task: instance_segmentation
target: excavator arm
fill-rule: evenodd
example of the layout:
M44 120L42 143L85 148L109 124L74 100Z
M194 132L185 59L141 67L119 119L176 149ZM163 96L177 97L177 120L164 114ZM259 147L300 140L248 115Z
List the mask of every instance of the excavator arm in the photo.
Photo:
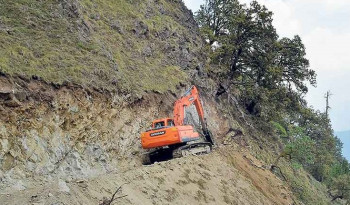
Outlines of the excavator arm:
M205 136L206 140L212 144L214 144L211 133L210 132L207 127L207 125L204 116L204 111L202 105L200 101L199 93L196 87L192 86L182 97L175 102L174 109L174 123L176 126L180 126L184 125L185 113L185 108L193 104L194 104L200 121L204 136Z

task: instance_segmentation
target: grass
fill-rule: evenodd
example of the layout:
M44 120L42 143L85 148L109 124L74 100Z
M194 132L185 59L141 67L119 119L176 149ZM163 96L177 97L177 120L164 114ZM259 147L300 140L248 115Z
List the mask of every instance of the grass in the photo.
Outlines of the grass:
M61 84L66 81L88 86L100 87L106 89L140 94L151 91L161 93L175 90L177 85L187 80L187 74L179 63L183 60L166 50L166 45L170 43L174 47L179 46L179 42L183 42L183 37L191 35L187 29L174 16L181 15L181 3L177 2L159 1L156 6L141 0L97 0L67 1L68 3L77 1L78 16L70 15L70 7L66 5L64 10L59 2L52 0L45 1L27 0L12 1L0 0L0 67L0 71L13 75L37 76L46 81ZM138 36L133 33L139 22L143 22L148 28L149 34L145 36ZM167 29L171 33L178 33L164 40L157 35ZM191 41L185 45L195 51L199 50L198 46ZM115 30L111 27L116 21L122 29L122 33ZM144 55L144 50L152 50L151 55Z
M289 163L282 161L280 165L282 171L285 175L288 180L288 183L295 196L305 204L316 204L323 205L330 204L330 200L327 196L327 190L325 186L321 183L317 181L305 171L302 168L298 169L293 169Z
M289 186L294 195L296 199L306 204L316 204L323 205L330 204L330 198L328 197L327 190L326 186L316 180L301 167L302 166L297 167L287 159L281 158L277 165L281 170L287 181L283 182ZM284 136L281 130L278 125L274 127L280 132L281 137L277 138L279 142L278 142L273 138L265 136L263 142L260 142L260 146L254 142L250 142L252 152L256 158L265 162L269 165L274 163L280 151L277 144L281 144ZM283 180L282 176L278 173L277 175ZM259 149L262 145L265 149Z

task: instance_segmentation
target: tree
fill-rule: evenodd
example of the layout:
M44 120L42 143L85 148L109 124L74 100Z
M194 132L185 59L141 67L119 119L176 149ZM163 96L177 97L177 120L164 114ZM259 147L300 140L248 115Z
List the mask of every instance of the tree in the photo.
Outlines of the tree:
M332 201L333 201L337 199L344 199L349 200L350 198L350 176L348 173L347 175L343 174L345 175L341 175L333 179L333 180L328 192L329 192L330 196L332 196Z
M295 35L293 39L283 38L278 41L278 54L276 60L276 65L282 69L281 82L285 83L289 90L292 90L292 87L295 87L299 92L306 93L308 90L305 84L306 79L311 85L316 85L316 76L315 71L308 69L309 65L309 61L305 57L306 53L305 48L300 37Z
M197 13L196 18L199 25L208 41L211 46L215 41L219 46L214 55L214 60L221 63L219 64L228 69L229 78L233 78L237 72L246 73L246 76L260 81L258 73L263 73L258 69L266 69L266 65L265 61L271 60L270 56L266 55L270 52L270 49L278 37L272 24L272 13L255 1L251 3L251 7L248 8L235 0L207 0ZM252 76L256 73L256 77Z
M299 36L295 36L293 39L283 38L279 40L275 29L272 24L274 14L265 7L254 1L248 6L240 4L237 0L207 0L196 14L196 19L204 36L212 47L215 43L216 47L211 52L211 60L216 69L215 74L219 76L218 78L222 87L229 93L232 87L239 88L242 94L241 100L251 114L262 117L272 118L278 116L281 111L293 106L297 107L302 101L302 95L307 92L306 80L315 85L315 72L308 69L309 63L305 56L305 49ZM277 113L272 115L269 111L273 105Z
M331 110L331 107L329 105L329 100L332 95L333 94L329 91L327 91L326 95L325 93L326 103L326 116L328 116L328 112L330 108Z
M232 16L239 16L242 11L241 6L237 0L206 0L204 5L200 5L200 10L196 13L195 18L199 25L203 35L208 39L210 45L213 45L214 42L218 41L218 38L227 34L227 26L229 21Z
M289 143L287 143L282 153L284 156L288 156L289 160L293 163L297 163L301 165L306 169L314 164L316 150L315 149L315 141L313 141L310 137L306 136L304 130L300 127L296 126L290 129L289 130L288 135L290 135L290 139L291 139Z

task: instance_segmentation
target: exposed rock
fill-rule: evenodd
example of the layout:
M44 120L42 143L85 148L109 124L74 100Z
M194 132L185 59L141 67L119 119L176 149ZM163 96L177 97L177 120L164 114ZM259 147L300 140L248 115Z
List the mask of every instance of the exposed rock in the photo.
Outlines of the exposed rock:
M4 102L4 106L5 105L9 107L17 107L21 106L21 102L17 100L17 99L14 94L10 94L8 100Z
M60 4L61 4L63 10L63 14L69 16L67 17L76 18L80 17L80 6L78 1L76 0L60 0Z
M0 100L7 100L11 99L11 96L14 92L15 94L15 89L13 85L12 86L10 81L9 83L9 81L4 79L3 77L1 80L0 78Z
M0 90L0 94L7 94L14 93L14 88L10 86L6 85L4 85L0 84L1 85Z
M58 182L58 185L59 191L69 193L70 192L70 188L68 186L66 182L60 179Z
M149 36L149 29L147 25L148 24L146 24L142 21L136 21L134 25L133 31L135 35L136 35L140 37L145 37Z
M121 173L111 173L102 175L97 178L91 178L67 183L63 180L56 181L50 180L41 184L38 182L27 188L26 192L21 192L11 193L12 198L8 198L4 195L0 195L0 200L5 204L28 204L28 202L41 202L44 204L74 204L78 203L90 205L101 204L101 200L105 198L109 200L118 187L122 187L116 194L114 204L143 204L147 205L160 204L264 204L268 205L279 204L293 204L293 200L291 191L281 180L268 170L257 168L261 162L244 151L238 151L231 147L218 147L215 152L208 155L196 156L189 156L184 158L158 163L151 166L138 166Z
M21 180L17 181L13 186L12 184L12 189L16 190L21 191L25 190L26 188L23 182L21 181L23 180Z
M140 144L140 133L147 129L151 120L170 115L174 102L191 82L205 88L203 99L209 128L221 142L226 135L233 146L238 146L234 139L243 139L242 130L230 131L231 127L240 128L234 112L227 111L233 104L226 95L224 103L220 104L218 99L214 99L217 87L206 75L202 63L206 63L205 53L200 52L204 44L192 15L181 0L161 1L157 0L123 1L95 1L59 0L54 1L24 1L19 4L3 1L8 15L6 22L11 22L19 9L26 18L21 18L28 28L21 30L21 35L6 36L9 40L5 46L3 65L14 73L11 77L0 74L0 201L4 204L28 204L30 198L45 198L45 204L98 204L99 199L111 195L120 184L129 183L122 192L129 196L121 199L120 204L271 204L293 204L289 194L275 185L281 182L275 175L250 163L238 153L226 147L218 148L209 155L183 158L142 167L140 155L144 152ZM87 178L84 182L66 184L78 178ZM7 34L17 34L17 30L13 31L6 26ZM15 77L17 72L34 78ZM172 81L179 72L181 81ZM164 69L168 66L182 69ZM37 36L43 30L46 35ZM225 93L220 90L217 97ZM39 9L45 9L42 16ZM162 91L157 87L166 87ZM113 19L109 25L108 19Z
M90 36L91 32L93 29L92 30L92 25L87 21L83 19L82 19L80 23L78 23L78 28L80 39L80 40L84 42L84 41L88 41L88 37Z
M9 100L10 98L10 93L1 93L0 91L0 100Z
M156 35L158 35L160 39L165 40L170 37L171 33L171 32L167 27L159 33ZM176 33L175 31L174 33Z
M111 28L115 30L121 34L124 34L125 33L123 27L119 21L115 21L111 24Z
M147 57L150 57L152 55L152 51L151 47L148 47L148 46L144 48L143 51L143 55Z
M14 93L15 98L17 99L21 102L25 101L27 97L27 93L24 91L18 91Z
M2 169L2 170L7 171L8 171L12 168L14 167L15 159L12 155L11 153L6 153L3 157L1 165Z

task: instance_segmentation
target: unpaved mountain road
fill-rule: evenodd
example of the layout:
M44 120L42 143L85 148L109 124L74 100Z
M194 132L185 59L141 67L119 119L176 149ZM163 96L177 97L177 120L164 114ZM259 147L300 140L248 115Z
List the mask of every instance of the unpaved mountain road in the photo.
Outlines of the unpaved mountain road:
M235 204L239 205L248 204L293 204L291 191L283 184L283 182L268 170L261 167L262 163L250 155L248 151L240 150L230 146L225 146L217 149L213 152L207 155L197 156L191 156L146 166L127 168L117 173L111 173L93 178L86 179L65 181L60 179L33 180L30 186L24 190L4 193L1 194L0 199L1 204L84 204L92 204L96 205L101 203L104 197L110 198L119 186L123 184L122 189L116 196L128 195L114 201L112 204L201 204Z

